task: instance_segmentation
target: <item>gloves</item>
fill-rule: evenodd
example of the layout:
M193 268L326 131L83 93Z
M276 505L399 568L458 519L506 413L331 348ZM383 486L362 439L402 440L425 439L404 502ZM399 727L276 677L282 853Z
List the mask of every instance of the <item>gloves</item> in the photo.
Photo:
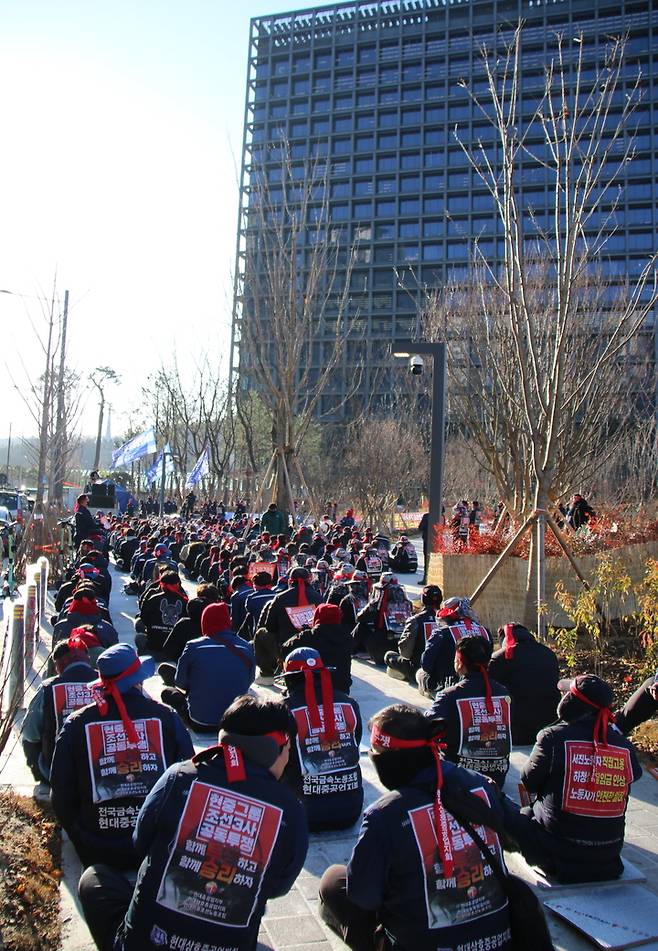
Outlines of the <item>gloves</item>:
M416 674L416 681L420 692L422 696L433 699L433 693L430 689L429 683L430 679L430 674L420 667Z

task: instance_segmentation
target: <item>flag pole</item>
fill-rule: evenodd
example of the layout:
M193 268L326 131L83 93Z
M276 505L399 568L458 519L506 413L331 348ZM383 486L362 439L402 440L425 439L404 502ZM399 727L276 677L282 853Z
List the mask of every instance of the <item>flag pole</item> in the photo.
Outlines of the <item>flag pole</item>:
M166 471L166 448L163 447L162 454L161 476L160 497L160 517L162 518L164 514L165 487Z

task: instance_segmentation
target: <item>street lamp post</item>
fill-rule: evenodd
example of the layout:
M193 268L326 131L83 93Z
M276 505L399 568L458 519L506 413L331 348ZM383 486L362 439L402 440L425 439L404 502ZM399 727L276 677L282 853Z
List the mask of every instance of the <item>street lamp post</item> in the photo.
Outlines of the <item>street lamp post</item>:
M413 355L428 356L432 358L433 368L431 419L430 467L429 502L428 553L437 552L438 546L435 530L442 518L442 488L444 445L446 366L446 344L442 342L399 342L395 344L394 357L409 357ZM425 569L426 578L428 568L426 564Z

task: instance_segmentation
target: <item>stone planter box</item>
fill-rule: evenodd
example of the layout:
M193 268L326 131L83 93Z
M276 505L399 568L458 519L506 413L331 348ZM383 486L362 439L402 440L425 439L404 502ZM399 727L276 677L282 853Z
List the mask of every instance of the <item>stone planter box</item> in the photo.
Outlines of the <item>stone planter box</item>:
M482 622L493 629L510 622L522 621L525 613L525 597L528 562L524 559L509 556L477 600L474 609ZM458 554L453 555L431 554L427 583L439 584L445 598L456 596L470 596L496 561L497 556ZM570 619L553 598L557 581L562 581L566 589L575 594L583 587L565 557L551 557L546 559L546 591L548 624L560 626L570 626ZM623 563L633 582L638 582L645 575L647 559L658 558L658 540L612 549L609 553L613 559ZM601 554L576 559L585 577L592 578ZM635 609L635 599L631 596L619 605L619 615L630 613Z

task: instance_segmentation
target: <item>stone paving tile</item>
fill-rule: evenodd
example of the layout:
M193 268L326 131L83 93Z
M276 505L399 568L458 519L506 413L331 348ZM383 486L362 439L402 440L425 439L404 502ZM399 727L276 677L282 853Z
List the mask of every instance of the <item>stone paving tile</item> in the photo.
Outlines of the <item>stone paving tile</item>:
M289 948L295 945L326 942L325 933L318 920L308 910L306 915L293 918L267 918L265 924L269 936L274 942L277 948Z
M309 906L295 884L295 886L287 895L279 898L269 900L267 904L265 922L272 918L280 918L292 916L308 915L309 911Z

